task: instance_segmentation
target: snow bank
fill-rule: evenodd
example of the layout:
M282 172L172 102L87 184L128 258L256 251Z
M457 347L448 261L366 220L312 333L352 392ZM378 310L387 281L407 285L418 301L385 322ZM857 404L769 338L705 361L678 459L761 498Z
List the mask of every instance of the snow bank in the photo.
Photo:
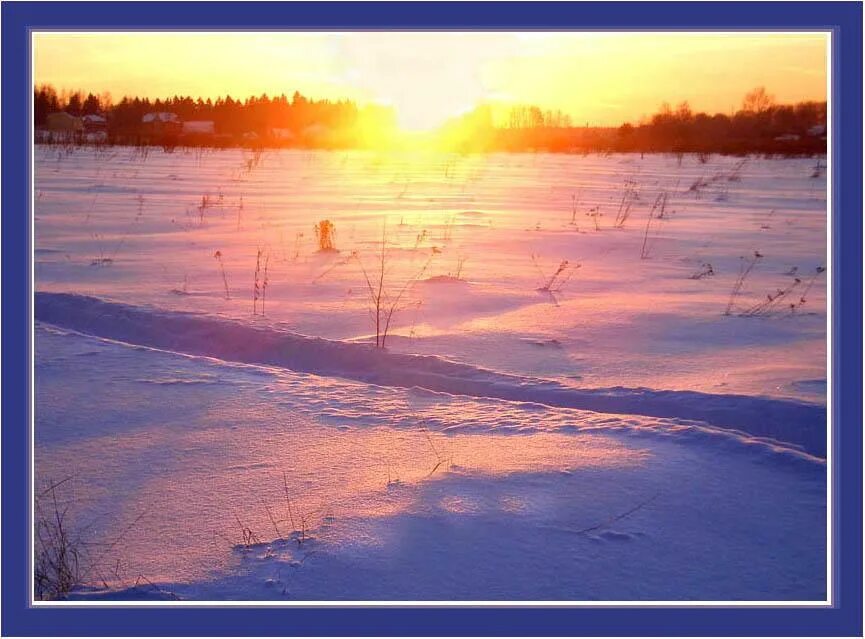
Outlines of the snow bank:
M618 414L627 414L695 420L792 445L808 454L825 458L826 411L824 406L786 399L640 388L609 388L575 389L556 382L515 375L508 375L435 357L384 352L367 345L309 337L264 326L256 326L214 316L129 305L76 294L39 292L35 293L35 315L37 320L83 333L137 345L243 363L274 366L323 376L333 376L386 386L415 387L457 395L485 397Z

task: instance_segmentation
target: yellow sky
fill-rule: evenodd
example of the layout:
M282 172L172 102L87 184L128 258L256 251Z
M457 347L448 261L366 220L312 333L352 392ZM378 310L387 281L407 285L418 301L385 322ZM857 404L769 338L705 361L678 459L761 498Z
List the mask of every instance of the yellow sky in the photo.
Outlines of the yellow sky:
M98 93L109 91L116 100L125 95L160 97L177 94L207 97L291 94L296 90L315 98L343 98L394 105L401 125L410 129L429 129L483 101L529 103L570 113L576 124L616 125L654 113L662 102L689 101L694 111L727 112L740 105L743 94L761 85L780 102L826 99L826 34L520 33L401 32L287 33L215 33L35 34L35 83L50 83L59 89L81 89Z

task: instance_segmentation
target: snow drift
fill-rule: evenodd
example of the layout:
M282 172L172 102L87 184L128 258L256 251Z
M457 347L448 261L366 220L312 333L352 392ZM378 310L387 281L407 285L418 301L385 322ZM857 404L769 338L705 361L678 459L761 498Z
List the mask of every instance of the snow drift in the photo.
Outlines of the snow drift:
M77 294L39 292L35 293L35 317L39 321L99 337L147 347L250 364L273 366L324 376L332 376L385 386L414 387L457 395L485 397L610 413L696 420L785 443L816 457L826 458L826 407L796 400L687 391L623 387L575 389L553 381L501 373L432 356L401 354L378 350L369 345L308 337L266 326L256 326L214 316L129 305Z

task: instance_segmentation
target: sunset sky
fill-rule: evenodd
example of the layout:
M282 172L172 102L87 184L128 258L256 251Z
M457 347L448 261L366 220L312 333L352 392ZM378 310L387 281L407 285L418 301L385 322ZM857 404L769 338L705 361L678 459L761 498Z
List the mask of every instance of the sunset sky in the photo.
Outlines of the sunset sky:
M155 98L179 94L205 97L292 94L295 90L314 98L346 98L395 106L401 126L414 130L430 129L482 102L533 104L570 113L576 124L616 125L654 113L663 101L675 104L688 99L694 111L729 112L740 105L746 91L761 85L780 102L826 99L827 34L517 33L218 33L34 34L35 84L50 83L57 88L111 93L116 101L125 94Z

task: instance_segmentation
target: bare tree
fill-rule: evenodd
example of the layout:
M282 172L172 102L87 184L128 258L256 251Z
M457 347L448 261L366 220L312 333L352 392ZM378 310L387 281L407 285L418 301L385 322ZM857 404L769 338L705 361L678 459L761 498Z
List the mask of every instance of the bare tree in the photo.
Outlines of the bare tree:
M775 100L774 96L768 94L765 88L761 86L754 89L746 94L744 98L742 107L744 111L756 113L763 113L770 110L774 106Z

